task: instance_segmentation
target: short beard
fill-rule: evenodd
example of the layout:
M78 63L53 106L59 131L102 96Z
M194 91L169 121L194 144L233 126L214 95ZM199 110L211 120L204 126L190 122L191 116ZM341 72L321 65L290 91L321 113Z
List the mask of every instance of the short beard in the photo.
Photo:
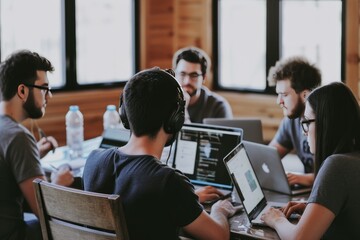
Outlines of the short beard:
M288 116L289 119L295 119L301 117L303 114L305 109L305 105L302 103L301 98L302 97L298 96L298 100L296 105L293 110L291 114L289 115Z
M188 93L190 97L192 97L196 95L198 90L197 88L192 88L190 85L190 88L194 91L191 92L187 91L187 93Z
M43 115L42 108L36 107L35 102L34 94L33 91L30 90L29 93L29 95L26 101L23 105L23 108L26 112L29 118L34 119L38 119L42 117Z

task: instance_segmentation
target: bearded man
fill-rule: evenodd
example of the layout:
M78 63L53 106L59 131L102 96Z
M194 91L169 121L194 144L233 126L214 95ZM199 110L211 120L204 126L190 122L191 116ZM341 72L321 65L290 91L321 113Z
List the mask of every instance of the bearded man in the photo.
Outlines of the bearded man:
M203 85L207 77L211 62L207 54L201 49L193 47L187 47L179 50L174 54L173 61L173 66L176 76L177 81L179 82L184 91L186 102L187 102L185 111L185 115L187 122L202 123L204 118L232 118L233 116L230 104L229 104L225 98L211 91Z
M277 103L283 110L284 118L275 136L269 144L276 148L281 158L290 152L294 151L300 159L304 166L304 174L287 173L289 185L299 184L305 186L312 186L314 179L314 166L313 155L310 151L306 136L302 133L301 121L303 118L306 98L310 92L321 84L321 74L318 68L308 62L305 58L299 57L294 57L278 62L275 66L270 69L268 79L270 85L276 85Z
M45 174L40 163L40 158L44 156L57 145L56 140L52 137L43 138L37 143L33 135L20 123L27 119L36 119L40 118L44 115L46 106L48 101L52 96L47 75L48 71L53 71L53 67L50 61L36 53L24 50L14 53L1 63L0 68L0 87L1 91L0 114L0 200L1 204L0 209L0 239L42 239L39 221L37 220L38 212L34 191L32 183L35 178L46 179ZM50 176L53 183L68 186L72 184L74 180L72 173L68 167L64 166ZM24 199L33 214L28 214L24 213L23 207Z

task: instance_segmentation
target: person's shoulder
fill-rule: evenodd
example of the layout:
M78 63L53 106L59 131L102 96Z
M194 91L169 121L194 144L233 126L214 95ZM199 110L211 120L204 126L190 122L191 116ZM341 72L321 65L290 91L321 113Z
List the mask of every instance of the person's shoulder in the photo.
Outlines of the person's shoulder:
M205 96L207 96L207 99L208 101L211 100L215 102L220 102L227 103L227 101L224 97L217 93L213 91L212 91L205 86L202 86L201 90L204 92Z
M10 119L9 117L1 116L0 119L0 124L2 133L8 133L15 134L19 133L21 134L30 133L28 129L21 124L16 122L15 121Z
M338 167L343 165L347 162L351 164L351 163L360 165L360 152L358 151L356 152L345 153L335 154L331 155L325 160L324 165L326 165L337 168Z
M294 127L296 128L300 126L301 118L290 118L286 116L284 117L283 118L281 122L281 125L289 126Z
M88 157L87 159L87 163L90 162L94 161L96 162L100 159L104 159L104 160L112 158L113 156L116 152L116 148L103 149L99 148L92 151L91 152Z

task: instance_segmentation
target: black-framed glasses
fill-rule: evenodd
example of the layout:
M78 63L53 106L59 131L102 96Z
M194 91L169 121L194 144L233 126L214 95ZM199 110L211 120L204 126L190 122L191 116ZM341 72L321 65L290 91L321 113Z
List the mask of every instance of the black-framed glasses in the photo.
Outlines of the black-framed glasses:
M309 129L310 122L311 123L317 121L314 119L304 119L306 120L302 120L301 123L302 128L304 132L304 133L308 133Z
M45 91L45 95L48 95L51 90L51 87L47 86L38 85L32 84L23 84L28 87L37 88L42 90Z
M187 77L185 76L189 76L190 80L194 81L198 80L199 77L203 75L195 72L190 73L182 72L177 72L176 75L180 80L183 80Z

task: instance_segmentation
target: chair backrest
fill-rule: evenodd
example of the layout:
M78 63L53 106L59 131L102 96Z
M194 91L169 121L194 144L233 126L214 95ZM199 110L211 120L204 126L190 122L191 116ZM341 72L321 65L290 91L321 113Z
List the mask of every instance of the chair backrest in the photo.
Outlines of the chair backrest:
M129 239L124 215L120 196L96 193L55 185L39 179L34 179L33 185L36 192L36 196L43 239L63 240L64 239L91 239L95 240L116 239Z

